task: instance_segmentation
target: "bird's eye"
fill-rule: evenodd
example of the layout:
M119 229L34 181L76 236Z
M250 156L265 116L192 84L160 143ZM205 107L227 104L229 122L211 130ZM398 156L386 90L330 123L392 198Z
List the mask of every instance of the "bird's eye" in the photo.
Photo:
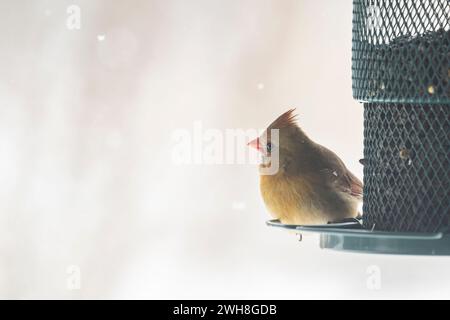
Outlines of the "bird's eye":
M269 142L267 142L266 147L267 152L270 153L272 150L272 144Z

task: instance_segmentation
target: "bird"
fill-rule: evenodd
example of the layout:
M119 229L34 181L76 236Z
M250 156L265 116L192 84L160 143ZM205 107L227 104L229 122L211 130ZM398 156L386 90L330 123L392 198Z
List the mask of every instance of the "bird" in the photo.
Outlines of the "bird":
M259 166L260 176L260 191L265 205L272 217L287 225L317 225L333 223L359 217L358 207L363 198L363 184L355 175L348 170L344 163L334 152L310 139L297 123L297 116L293 108L284 113L271 123L261 135L247 144L262 153L262 160ZM272 174L264 174L264 170L271 165L275 153L278 157L278 170ZM277 129L278 139L272 133L272 129Z

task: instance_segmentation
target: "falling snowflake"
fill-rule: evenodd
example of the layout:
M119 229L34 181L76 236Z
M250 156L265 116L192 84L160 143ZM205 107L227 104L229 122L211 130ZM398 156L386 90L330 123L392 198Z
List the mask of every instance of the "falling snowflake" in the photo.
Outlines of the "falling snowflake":
M241 211L245 209L246 207L246 206L245 202L239 201L234 201L232 204L232 209L237 211Z

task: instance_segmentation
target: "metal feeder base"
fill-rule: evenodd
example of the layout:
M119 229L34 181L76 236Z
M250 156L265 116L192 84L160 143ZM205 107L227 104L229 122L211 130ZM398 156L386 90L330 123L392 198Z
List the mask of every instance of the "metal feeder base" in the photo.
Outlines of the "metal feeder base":
M450 233L444 232L429 233L395 232L373 231L364 229L360 220L352 219L352 221L322 225L287 225L283 224L278 220L272 220L265 222L268 226L290 231L298 234L315 233L320 234L320 248L352 252L382 254L413 255L426 255L445 256L450 255Z

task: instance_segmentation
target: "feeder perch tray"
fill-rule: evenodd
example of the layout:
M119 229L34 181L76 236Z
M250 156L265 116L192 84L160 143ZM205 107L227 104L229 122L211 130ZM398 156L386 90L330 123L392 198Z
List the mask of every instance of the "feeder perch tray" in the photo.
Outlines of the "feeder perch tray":
M432 233L398 232L375 231L364 229L362 221L358 219L353 219L343 222L324 225L289 225L283 224L278 220L272 220L265 222L269 226L293 232L299 235L311 233L320 235L320 249L331 249L341 251L382 254L417 255L430 255L443 256L450 255L450 233L444 231Z

